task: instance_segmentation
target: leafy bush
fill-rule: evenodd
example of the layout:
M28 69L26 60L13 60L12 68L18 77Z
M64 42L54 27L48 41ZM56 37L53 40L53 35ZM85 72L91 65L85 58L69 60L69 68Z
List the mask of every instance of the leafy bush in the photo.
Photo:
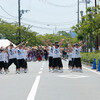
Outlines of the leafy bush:
M95 57L96 61L96 64L100 63L99 62L100 56L100 52L98 53L92 52L90 53L81 53L81 57L82 61L89 63L93 63Z

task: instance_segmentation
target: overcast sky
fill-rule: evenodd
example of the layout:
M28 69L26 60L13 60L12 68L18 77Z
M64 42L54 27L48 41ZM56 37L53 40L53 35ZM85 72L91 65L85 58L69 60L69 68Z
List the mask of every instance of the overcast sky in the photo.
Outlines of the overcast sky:
M31 29L41 34L50 33L48 34L55 32L56 31L62 30L69 31L73 25L75 25L77 22L77 0L21 0L21 9L27 10L31 10L27 13L23 14L21 22L23 23L21 24L29 24L35 26ZM0 0L0 4L3 8L5 10L10 14L5 13L0 7L0 18L1 18L9 22L13 22L18 21L18 0ZM80 3L80 11L83 10L85 15L85 3ZM94 1L96 0L91 0L91 3L87 5L90 6L94 6ZM83 0L79 0L81 1Z

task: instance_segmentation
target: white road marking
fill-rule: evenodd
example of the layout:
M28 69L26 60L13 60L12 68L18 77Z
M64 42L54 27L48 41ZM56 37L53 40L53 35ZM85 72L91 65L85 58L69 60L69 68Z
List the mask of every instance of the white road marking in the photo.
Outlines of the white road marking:
M71 78L75 79L80 78L86 78L90 76L77 75L71 74L73 75L59 75L58 77Z
M40 80L40 76L41 75L37 76L35 81L29 94L27 98L27 100L35 100L35 98L37 90ZM39 74L41 74L45 63L43 63L40 69Z
M43 68L39 69L42 70L43 70Z
M43 68L45 63L43 63L41 67Z
M97 74L100 75L100 72L98 72L95 70L89 69L91 68L83 67L85 69Z
M27 100L35 100L35 97L39 83L40 79L40 76L37 76L35 81L29 94Z
M39 74L42 74L42 71L40 71Z

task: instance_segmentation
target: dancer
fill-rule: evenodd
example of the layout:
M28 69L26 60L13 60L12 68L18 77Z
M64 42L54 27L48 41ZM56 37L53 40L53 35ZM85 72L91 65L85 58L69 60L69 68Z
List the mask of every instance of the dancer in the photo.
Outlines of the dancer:
M59 68L59 72L62 73L63 71L63 66L61 58L61 49L60 49L64 40L63 38L60 42L61 43L55 42L55 43L54 47L51 42L48 40L47 41L49 45L53 48L53 72L52 70L53 73L58 71Z

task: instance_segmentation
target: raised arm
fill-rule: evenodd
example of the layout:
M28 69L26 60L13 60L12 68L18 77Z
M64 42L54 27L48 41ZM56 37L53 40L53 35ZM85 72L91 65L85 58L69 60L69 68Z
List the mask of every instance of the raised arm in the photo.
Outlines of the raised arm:
M65 39L62 39L59 44L59 45L61 49L62 44Z
M14 48L17 48L23 44L25 43L23 42L22 42L18 45L16 45L18 46Z
M70 44L71 47L73 48L74 47L72 41L70 39L68 43L68 41L65 43Z
M68 47L67 49L66 47L66 52L69 53Z
M71 52L73 49L71 48L73 48L67 41L68 47L68 48Z
M87 41L82 45L81 46L82 48L86 45Z
M73 44L71 40L69 40L69 42L73 48Z
M8 49L8 48L10 45L5 48L7 51Z
M34 47L30 48L32 49L27 50L28 54Z
M51 44L50 40L47 40L48 44L52 47L53 47L52 42Z
M27 41L24 46L23 49L25 49L27 44L28 44L28 41Z
M44 41L46 40L43 40L44 44L48 47L48 44Z
M81 40L79 43L80 47L82 43L82 42Z

